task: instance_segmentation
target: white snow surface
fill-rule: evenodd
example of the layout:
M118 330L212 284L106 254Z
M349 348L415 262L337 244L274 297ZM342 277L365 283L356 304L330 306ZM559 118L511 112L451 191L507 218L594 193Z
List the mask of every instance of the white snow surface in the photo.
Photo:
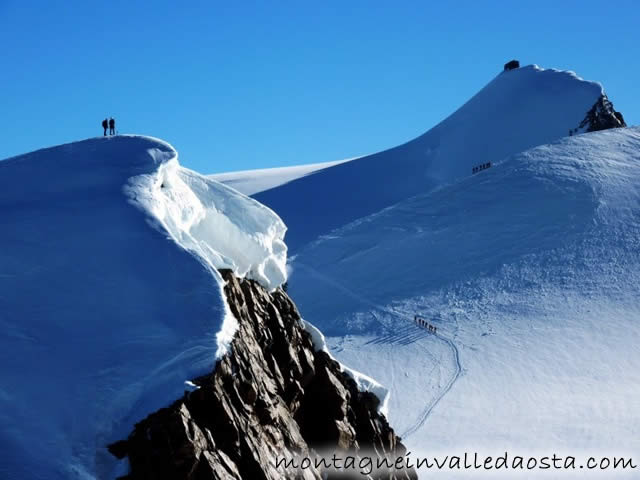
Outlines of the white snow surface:
M640 129L623 129L565 138L602 93L601 85L578 78L575 74L531 66L501 74L449 118L422 136L400 147L339 164L274 175L266 181L248 171L237 177L257 192L254 197L274 209L288 225L290 292L305 319L324 330L330 354L386 385L390 422L414 454L459 454L465 451L621 454L640 452L640 301ZM143 137L115 137L67 145L0 162L0 372L0 478L113 478L117 465L102 446L127 434L135 421L181 395L187 381L209 368L235 330L212 267L223 264L273 287L284 277L281 225L276 216L221 185L178 166L171 146ZM416 313L438 327L438 336L412 324ZM494 167L472 176L471 167L490 161ZM237 238L244 242L250 257L237 256ZM246 208L252 212L245 224L234 215ZM455 472L439 473L438 478L456 478ZM258 235L248 225L260 225Z
M276 211L289 228L286 239L289 250L294 254L304 245L334 229L411 197L458 181L470 175L473 167L488 162L497 162L511 155L542 144L546 144L568 135L570 130L576 128L603 92L601 84L583 80L574 73L542 68L532 65L511 71L502 72L459 109L439 124L421 136L401 146L309 172L305 175L273 188L253 194L254 198ZM254 181L259 182L265 171L255 171ZM251 175L246 171L242 177L246 179Z
M217 356L224 354L237 325L223 300L222 281L215 268L232 268L237 275L252 277L271 289L286 279L286 248L282 240L285 230L283 222L269 209L230 188L179 166L175 150L164 142L147 137L121 136L93 139L39 151L0 162L0 388L0 479L114 478L127 469L106 451L107 444L126 437L136 422L195 387L188 381L211 370Z
M239 171L209 175L209 177L219 182L234 188L246 195L251 195L283 185L289 182L327 168L355 159L351 158L343 160L295 166L270 168L254 170Z
M477 451L496 456L508 451L513 455L630 455L640 460L640 299L640 128L627 128L567 137L603 92L602 85L582 80L573 73L541 68L535 65L501 73L466 104L426 134L396 148L323 169L253 195L274 210L286 221L290 271L289 290L305 319L324 331L331 355L379 381L390 391L389 420L414 455L456 455ZM572 472L523 472L420 472L422 476L444 478L567 478ZM438 328L437 336L413 324L416 313ZM617 478L618 473L589 471L595 478ZM472 176L472 167L491 161L492 167Z
M150 174L144 174L131 178L125 190L132 202L151 214L178 244L191 251L207 265L213 269L228 268L233 270L237 276L255 279L271 291L286 281L286 266L287 248L283 240L286 228L283 222L268 208L233 189L180 166L176 155Z
M462 455L465 451L517 455L573 455L585 461L588 455L631 455L637 463L640 446L640 297L640 128L626 128L574 136L512 156L488 170L432 192L419 195L351 223L302 248L293 260L289 289L303 315L325 332L330 351L337 359L377 379L390 390L389 419L414 455ZM536 472L516 478L567 478L569 471ZM416 313L438 328L438 336L413 324ZM437 478L456 478L479 473L446 471ZM483 473L483 478L511 478L508 474ZM613 478L610 470L596 478ZM422 471L426 479L434 472Z

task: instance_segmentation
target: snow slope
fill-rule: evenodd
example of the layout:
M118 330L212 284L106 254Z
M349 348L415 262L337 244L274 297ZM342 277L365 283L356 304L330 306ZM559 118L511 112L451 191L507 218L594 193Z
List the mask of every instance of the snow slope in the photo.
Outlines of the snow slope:
M637 465L640 446L640 301L640 127L572 136L508 157L490 169L430 192L419 194L349 224L299 249L293 261L289 288L304 317L325 332L333 356L377 380L390 389L389 419L414 454L450 455L474 452L524 454L605 455L632 455ZM438 336L413 324L416 313L438 327ZM567 472L550 472L542 478L567 478ZM437 478L457 478L457 472L446 472ZM540 470L523 478L541 478ZM483 478L496 478L485 471ZM600 478L613 478L607 471Z
M253 170L240 171L210 175L209 177L219 182L227 185L237 190L246 195L253 195L257 193L277 187L289 182L327 168L349 161L354 159L346 159L337 161L319 163L288 167L282 167Z
M510 155L538 145L548 143L568 135L569 130L577 127L604 90L599 84L582 80L573 73L531 66L501 73L451 116L421 136L405 144L388 150L317 170L295 179L289 178L282 185L254 194L255 198L278 213L288 226L287 244L292 254L308 243L336 228L418 194L426 192L469 176L474 166L499 161ZM255 171L252 178L246 171L241 176L246 184L250 178L255 183L264 178L264 171Z
M501 456L507 449L512 455L553 454L633 455L638 464L640 420L640 304L637 287L640 281L640 130L626 129L567 137L603 93L602 85L582 80L573 73L542 69L534 65L500 74L456 112L421 137L395 148L323 169L256 193L253 197L272 208L286 221L291 273L288 287L304 318L321 329L334 357L383 383L390 390L389 419L414 454L451 455L479 451ZM438 328L437 336L413 323L416 313ZM472 167L489 162L494 166L473 176ZM569 473L551 471L543 478L566 478ZM457 472L438 472L437 478L457 478ZM517 478L540 478L539 471L524 475ZM482 478L495 478L493 472L483 472ZM254 172L254 181L260 181L261 172ZM596 478L612 478L608 471Z
M117 471L127 471L106 450L104 445L127 436L134 422L183 395L186 381L211 369L217 355L223 354L235 329L235 320L227 313L216 268L232 268L239 276L250 276L271 289L286 280L285 265L284 224L271 210L227 187L179 166L175 150L164 142L146 137L120 136L82 141L0 161L0 390L0 479L115 478Z

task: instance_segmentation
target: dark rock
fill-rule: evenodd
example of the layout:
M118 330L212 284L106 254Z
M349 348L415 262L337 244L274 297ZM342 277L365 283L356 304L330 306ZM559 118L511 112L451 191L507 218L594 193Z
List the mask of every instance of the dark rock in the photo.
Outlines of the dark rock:
M602 94L590 110L586 113L585 117L576 129L570 131L570 135L579 131L591 132L614 128L626 127L622 113L615 111L612 104L604 93Z
M504 71L506 71L516 69L520 67L519 61L514 59L504 64Z
M109 452L117 458L122 459L127 456L128 452L127 447L128 449L128 444L126 440L122 440L107 446Z
M414 470L373 473L369 477L359 474L350 477L343 472L324 470L312 464L308 469L287 471L276 468L275 459L318 459L319 452L341 452L358 457L371 452L378 456L394 459L405 454L405 449L383 416L378 413L379 400L372 394L358 391L355 382L341 371L340 365L324 352L315 352L309 335L303 328L296 306L281 288L269 293L255 281L237 279L229 270L223 270L227 302L239 325L230 353L220 360L211 374L194 380L201 387L166 408L154 413L136 425L129 438L109 446L110 452L118 457L128 456L131 469L126 480L149 479L266 479L300 478L307 479L333 478L412 479L417 478Z

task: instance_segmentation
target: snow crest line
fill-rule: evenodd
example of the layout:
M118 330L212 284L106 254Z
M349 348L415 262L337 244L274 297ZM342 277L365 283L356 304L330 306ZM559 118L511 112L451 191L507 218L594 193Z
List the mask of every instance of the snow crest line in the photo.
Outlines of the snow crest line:
M451 389L460 376L462 371L462 367L460 359L459 351L453 340L446 336L437 333L431 334L446 344L451 351L454 362L454 373L445 386L426 406L419 416L417 421L400 435L401 439L406 439L422 427L426 422L430 414L442 399ZM410 316L400 313L378 304L361 295L356 293L330 277L303 263L295 261L295 265L302 268L317 278L335 287L357 300L376 309L387 313L398 318L413 321ZM375 320L382 325L385 326L381 321Z

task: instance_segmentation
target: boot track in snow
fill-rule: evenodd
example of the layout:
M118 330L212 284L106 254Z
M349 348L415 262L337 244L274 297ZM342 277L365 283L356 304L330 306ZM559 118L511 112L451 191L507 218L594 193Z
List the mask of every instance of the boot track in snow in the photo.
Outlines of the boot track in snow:
M452 339L436 332L433 336L446 344L451 351L454 362L454 373L445 386L426 406L419 416L417 421L400 435L401 439L406 439L422 427L426 422L430 414L440 401L451 389L462 373L462 368L460 360L459 351ZM309 273L320 280L335 287L349 296L367 305L396 317L413 322L413 318L409 316L395 311L371 301L365 297L354 292L335 280L319 272L315 269L298 261L295 266L301 267Z

